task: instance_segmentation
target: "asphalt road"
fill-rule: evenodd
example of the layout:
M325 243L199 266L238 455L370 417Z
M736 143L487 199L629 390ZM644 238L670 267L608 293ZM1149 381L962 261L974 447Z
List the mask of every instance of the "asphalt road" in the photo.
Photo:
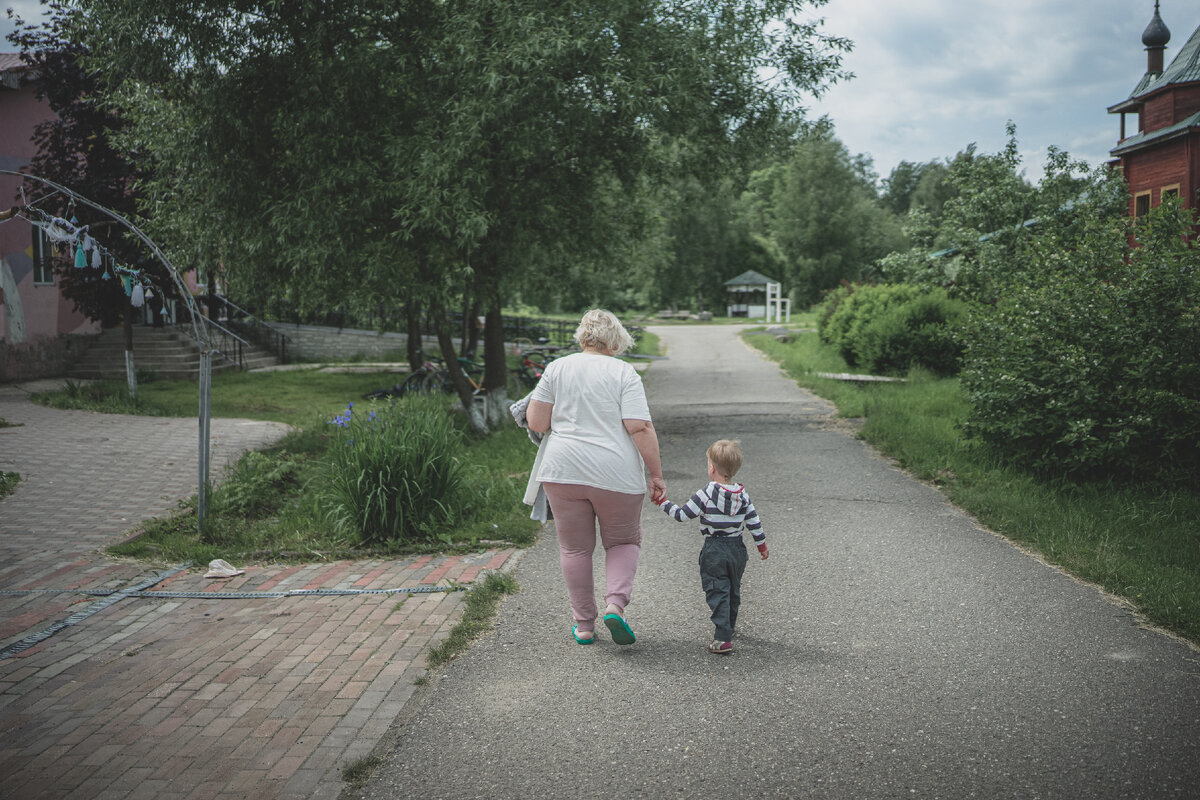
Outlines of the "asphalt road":
M747 459L741 474L765 524L772 558L761 562L751 548L735 654L719 657L704 650L712 635L696 565L701 540L694 524L676 523L647 503L642 557L628 616L639 641L622 649L607 639L587 648L575 645L552 529L523 558L516 573L522 589L502 604L495 630L449 667L394 732L394 748L358 798L520 798L715 797L1019 799L1048 798L1200 798L1200 653L1146 626L1119 604L981 528L933 489L903 474L829 418L830 410L739 340L733 327L697 326L658 328L671 358L654 363L645 376L671 498L680 503L706 481L704 450L717 437L740 437Z

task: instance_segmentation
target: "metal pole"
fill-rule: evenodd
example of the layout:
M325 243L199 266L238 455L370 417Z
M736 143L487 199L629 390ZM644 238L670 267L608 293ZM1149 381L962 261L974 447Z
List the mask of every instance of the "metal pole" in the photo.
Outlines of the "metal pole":
M199 430L197 518L198 534L203 536L209 478L211 399L211 381L212 351L206 348L201 354L198 379L199 387Z

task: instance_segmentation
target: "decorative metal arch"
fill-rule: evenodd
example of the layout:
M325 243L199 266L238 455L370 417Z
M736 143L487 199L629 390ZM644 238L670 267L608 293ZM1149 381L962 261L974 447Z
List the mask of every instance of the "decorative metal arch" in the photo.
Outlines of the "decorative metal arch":
M142 231L122 215L88 199L68 188L50 180L26 173L0 169L0 175L9 175L36 182L52 189L69 200L100 212L124 226L140 240L167 270L179 296L187 308L193 336L200 348L199 391L198 491L197 518L198 531L203 532L209 476L211 415L211 384L213 348L205 318L200 314L193 297L179 271L156 244ZM29 210L36 207L32 202L17 208L15 214L37 224L29 215ZM37 201L41 203L54 195L48 195Z

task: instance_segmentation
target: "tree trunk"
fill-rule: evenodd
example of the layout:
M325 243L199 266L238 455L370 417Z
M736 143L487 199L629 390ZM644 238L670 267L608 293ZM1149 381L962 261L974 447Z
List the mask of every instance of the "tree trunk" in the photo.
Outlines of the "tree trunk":
M406 314L406 343L407 357L411 370L414 372L421 368L424 362L420 307L417 301L410 297L405 306Z
M472 347L470 346L471 336L470 332L472 320L471 314L473 289L471 278L467 277L463 288L461 312L461 322L459 332L459 352L470 358Z
M470 307L464 327L464 342L461 351L471 359L477 351L481 330L478 321L481 311L481 299L477 294Z
M507 394L508 382L507 356L503 320L501 310L501 301L498 288L493 282L489 282L486 287L487 312L485 317L484 338L484 357L485 367L484 386L487 392L486 399L486 412L488 425L494 429L500 427L506 421L511 419L508 413L509 399Z
M431 307L442 357L450 374L456 392L464 409L472 430L480 434L487 434L489 429L483 414L474 401L474 390L458 362L452 335L445 312L439 303L434 303Z

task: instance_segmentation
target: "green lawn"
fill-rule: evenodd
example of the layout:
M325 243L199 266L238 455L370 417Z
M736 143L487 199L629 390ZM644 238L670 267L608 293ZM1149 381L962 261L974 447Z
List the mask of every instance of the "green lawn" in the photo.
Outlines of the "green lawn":
M364 373L326 372L316 365L310 368L264 372L225 372L214 374L212 380L211 413L213 417L240 418L277 421L296 426L308 424L315 415L333 417L349 402L359 400L368 391L402 382L405 374L379 371ZM130 401L123 381L105 381L87 384L69 384L66 391L33 396L35 400L57 408L78 408L116 413L130 413L160 416L196 416L198 412L198 384L190 381L164 380L140 383L136 402Z

